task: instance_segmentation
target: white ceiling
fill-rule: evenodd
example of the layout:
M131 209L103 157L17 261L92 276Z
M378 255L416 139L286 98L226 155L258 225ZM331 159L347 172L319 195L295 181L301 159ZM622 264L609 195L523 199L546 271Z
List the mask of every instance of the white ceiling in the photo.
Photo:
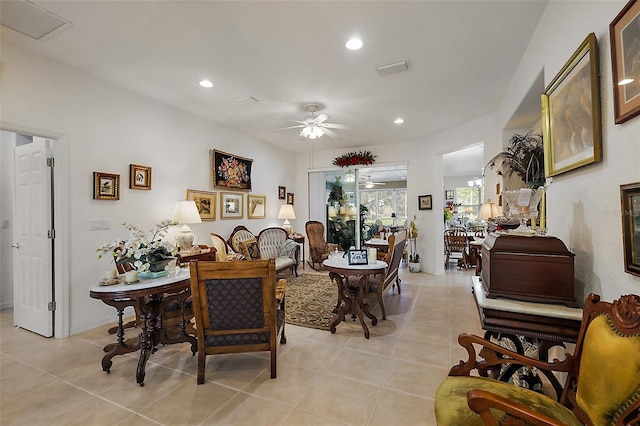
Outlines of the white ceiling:
M363 146L415 141L495 111L546 5L546 1L253 1L77 1L37 0L32 2L71 23L51 36L36 40L2 26L2 40L87 72L112 83L294 152ZM299 136L299 129L279 130L308 115L301 107L310 102L322 103L329 122L349 125L351 130L334 130L338 137L310 141ZM408 59L409 71L382 76L376 72L377 66ZM353 34L362 37L365 46L359 51L348 51L344 45ZM201 88L197 83L206 77L216 84L212 89ZM397 116L405 119L403 126L392 123Z

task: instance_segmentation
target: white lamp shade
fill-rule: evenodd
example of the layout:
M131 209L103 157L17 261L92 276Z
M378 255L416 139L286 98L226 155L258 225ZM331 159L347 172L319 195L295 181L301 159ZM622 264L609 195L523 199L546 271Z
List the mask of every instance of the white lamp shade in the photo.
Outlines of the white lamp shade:
M499 213L498 209L495 203L494 203L489 199L487 202L482 204L478 215L478 219L488 220L486 219L497 217Z
M173 221L174 221L180 224L187 224L200 223L202 222L196 205L194 201L178 201L174 207L173 216Z
M289 204L285 204L280 207L280 208L278 216L278 219L296 219L295 213L293 207L293 205Z

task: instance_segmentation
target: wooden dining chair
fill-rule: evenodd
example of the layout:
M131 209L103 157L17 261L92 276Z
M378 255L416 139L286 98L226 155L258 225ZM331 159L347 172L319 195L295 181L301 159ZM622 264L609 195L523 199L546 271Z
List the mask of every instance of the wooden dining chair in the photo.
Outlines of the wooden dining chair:
M458 266L459 266L466 270L469 262L468 242L468 238L465 230L459 228L445 229L444 236L445 258L445 268L448 268L448 265L451 258L458 258Z

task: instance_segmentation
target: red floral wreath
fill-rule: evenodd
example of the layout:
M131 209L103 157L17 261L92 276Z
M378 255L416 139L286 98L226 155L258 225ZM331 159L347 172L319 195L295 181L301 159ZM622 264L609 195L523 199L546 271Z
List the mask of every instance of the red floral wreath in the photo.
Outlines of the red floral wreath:
M334 159L333 164L341 167L345 167L355 165L369 165L373 164L375 160L375 156L372 155L370 151L361 151L355 152L348 153Z

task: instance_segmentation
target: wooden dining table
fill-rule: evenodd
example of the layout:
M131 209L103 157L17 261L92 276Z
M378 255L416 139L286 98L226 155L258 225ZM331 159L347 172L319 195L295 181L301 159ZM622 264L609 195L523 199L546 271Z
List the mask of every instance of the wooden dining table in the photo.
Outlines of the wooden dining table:
M384 274L388 263L378 260L373 263L350 265L346 257L342 257L342 253L338 255L333 255L328 259L323 262L323 267L329 271L329 277L336 282L338 290L338 304L341 305L334 320L330 326L331 333L335 333L337 325L346 319L347 314L359 319L364 332L365 338L369 339L370 333L363 316L370 318L374 327L377 323L377 318L369 310L368 304L364 302L364 295L369 292L369 276L377 274ZM348 277L360 277L360 279L351 280L351 283L357 283L357 287L349 286L350 281Z

